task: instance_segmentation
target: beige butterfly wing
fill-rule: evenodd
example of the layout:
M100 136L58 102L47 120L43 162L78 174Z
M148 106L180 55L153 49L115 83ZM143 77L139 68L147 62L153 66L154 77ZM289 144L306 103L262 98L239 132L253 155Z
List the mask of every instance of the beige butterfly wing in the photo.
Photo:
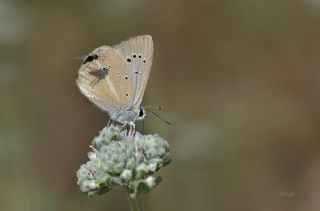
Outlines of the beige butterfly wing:
M131 75L132 82L134 95L132 107L134 111L139 109L144 94L151 69L153 57L153 43L151 35L143 35L141 36L133 37L115 46L114 47L115 51L120 55L127 64Z
M80 67L77 82L77 84L80 90L87 98L104 111L107 111L112 119L117 119L123 110L128 110L132 106L134 99L133 85L130 79L131 74L126 63L111 46L103 46L94 50L90 55L97 54L98 58L84 64Z

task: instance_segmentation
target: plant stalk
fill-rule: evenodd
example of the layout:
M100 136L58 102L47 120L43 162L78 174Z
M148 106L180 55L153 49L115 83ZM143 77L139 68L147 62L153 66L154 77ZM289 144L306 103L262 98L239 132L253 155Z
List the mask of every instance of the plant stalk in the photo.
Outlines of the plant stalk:
M135 198L131 198L129 190L126 190L126 192L129 203L131 211L140 211L139 202L138 204L137 195Z

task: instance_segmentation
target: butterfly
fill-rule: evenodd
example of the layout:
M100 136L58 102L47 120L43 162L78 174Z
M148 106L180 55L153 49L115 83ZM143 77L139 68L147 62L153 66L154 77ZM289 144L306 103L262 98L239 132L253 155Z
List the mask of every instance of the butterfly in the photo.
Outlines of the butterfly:
M78 77L76 81L81 93L101 109L109 114L111 120L124 124L128 124L134 127L136 121L144 120L146 113L144 108L140 106L144 94L151 69L153 57L153 43L151 35L143 35L131 38L114 46L102 46L97 48L84 58L81 66L78 72Z

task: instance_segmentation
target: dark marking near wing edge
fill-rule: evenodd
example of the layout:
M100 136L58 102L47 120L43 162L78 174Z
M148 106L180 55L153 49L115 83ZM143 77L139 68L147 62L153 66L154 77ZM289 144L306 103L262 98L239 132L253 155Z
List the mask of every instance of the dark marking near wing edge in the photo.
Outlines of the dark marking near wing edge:
M85 64L94 60L98 59L98 55L96 54L91 54L93 55L88 55L82 62L82 64Z

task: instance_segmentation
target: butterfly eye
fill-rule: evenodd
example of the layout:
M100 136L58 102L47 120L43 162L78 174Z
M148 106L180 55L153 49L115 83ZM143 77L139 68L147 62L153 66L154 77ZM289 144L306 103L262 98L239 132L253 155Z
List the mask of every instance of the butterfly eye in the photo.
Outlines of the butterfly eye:
M141 58L142 58L142 55L140 53L138 57Z
M131 58L128 57L126 60L128 61L126 62L131 62Z
M139 120L143 120L146 116L147 114L144 108L143 107L140 107L139 111L138 109L137 118L138 122Z
M125 77L126 81L128 78L126 75Z
M137 57L136 54L133 54L132 57L135 58Z
M144 112L143 109L140 108L139 111L138 116L140 117L144 116Z

